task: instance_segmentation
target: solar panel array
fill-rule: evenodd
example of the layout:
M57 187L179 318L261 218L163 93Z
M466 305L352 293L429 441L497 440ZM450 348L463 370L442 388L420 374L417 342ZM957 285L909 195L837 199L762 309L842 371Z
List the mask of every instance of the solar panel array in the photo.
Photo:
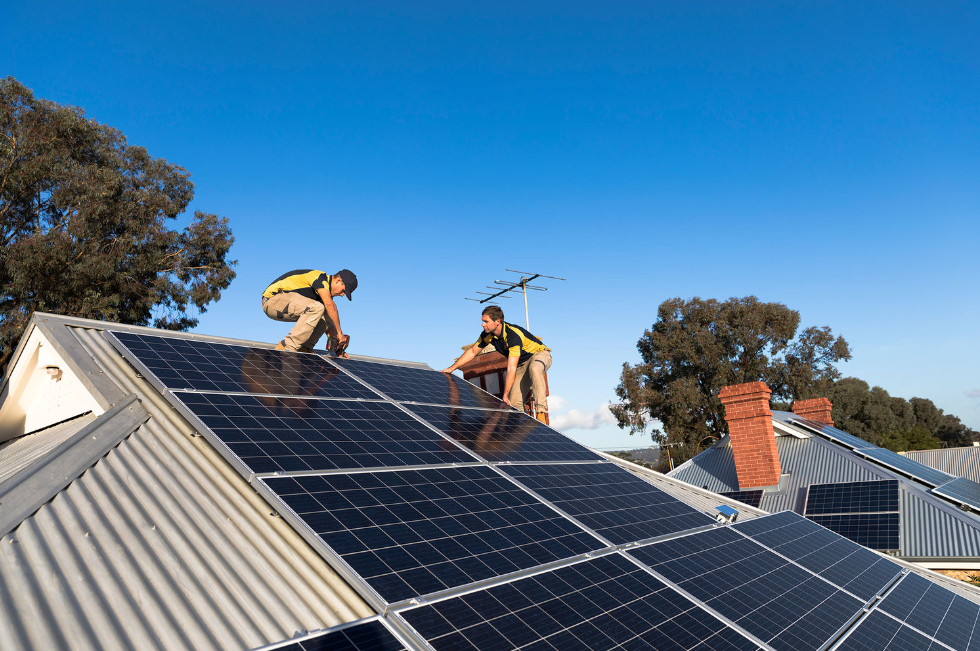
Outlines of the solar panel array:
M694 603L619 554L612 554L429 605L404 611L399 614L437 651L484 651L488 649L536 649L554 651L568 651L590 649L689 649L723 651L752 650L761 648Z
M381 399L378 394L317 355L284 353L279 351L117 331L110 334L123 348L148 371L147 375L160 389L209 391L357 399Z
M508 409L507 405L497 398L457 376L419 368L377 363L350 359L339 359L335 362L342 368L394 400L400 401L457 406Z
M932 492L950 499L980 512L980 484L966 478L960 477L933 489Z
M301 472L411 465L472 462L476 459L448 441L397 406L384 402L328 400L214 393L194 393L179 391L171 394L222 445L251 473Z
M273 478L261 480L337 554L389 604L602 549L604 544L487 466Z
M883 465L931 486L940 486L951 481L953 477L941 471L931 468L911 459L886 449L876 447L857 451L863 456Z
M502 462L601 461L600 456L527 415L514 411L499 411L420 405L406 405L406 407L449 437L487 461Z
M777 650L817 650L861 613L864 601L730 528L719 528L707 532L656 543L629 552L656 572Z
M813 484L808 487L804 514L813 521L863 546L883 551L900 549L899 480L881 480L822 484Z
M895 581L899 569L893 563L790 512L724 527L649 483L531 419L504 408L503 403L458 378L419 368L272 351L186 339L117 332L111 340L255 487L384 618L412 648L571 650L578 649L817 649L849 631L871 598ZM316 637L332 638L330 649L364 648L395 651L403 642L354 637L355 626ZM881 641L866 616L853 632L854 645L865 639ZM923 635L916 625L887 614L903 630Z
M615 544L637 541L714 524L713 519L662 491L624 469L613 464L589 464L518 465L502 467L503 471L545 499Z
M799 417L791 417L788 422L800 425L819 433L840 443L845 446L855 450L859 450L878 447L871 443L834 427L821 422Z

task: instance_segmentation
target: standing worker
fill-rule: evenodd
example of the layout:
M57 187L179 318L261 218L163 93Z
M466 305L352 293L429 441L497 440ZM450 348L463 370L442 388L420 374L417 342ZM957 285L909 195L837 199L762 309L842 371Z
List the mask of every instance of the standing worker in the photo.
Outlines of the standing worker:
M519 326L504 322L504 313L499 306L489 306L482 311L482 323L483 331L477 341L451 366L441 372L450 373L472 360L481 350L490 344L508 359L503 395L504 402L512 407L523 408L523 400L528 388L532 389L535 408L535 417L542 422L547 422L547 398L544 374L552 365L551 351L541 340Z
M357 285L357 278L350 270L344 269L332 275L316 270L291 270L273 281L262 294L262 309L268 317L278 321L292 321L297 323L285 338L277 344L276 349L304 352L312 352L313 347L325 332L329 334L328 349L343 357L349 357L345 351L351 338L341 330L337 305L333 299L345 294L349 300Z

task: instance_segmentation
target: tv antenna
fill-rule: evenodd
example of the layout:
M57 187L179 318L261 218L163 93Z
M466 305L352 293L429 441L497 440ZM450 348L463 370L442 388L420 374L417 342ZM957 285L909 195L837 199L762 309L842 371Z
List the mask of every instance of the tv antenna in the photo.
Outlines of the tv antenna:
M494 281L495 285L486 288L497 290L496 293L480 292L475 293L488 296L484 299L468 298L464 299L484 303L491 302L497 298L513 298L506 293L519 289L522 291L524 300L526 328L530 331L527 298L527 290L547 291L547 287L532 285L528 283L538 278L546 278L564 281L567 279L542 274L506 269L507 272L521 274L519 282L499 280Z

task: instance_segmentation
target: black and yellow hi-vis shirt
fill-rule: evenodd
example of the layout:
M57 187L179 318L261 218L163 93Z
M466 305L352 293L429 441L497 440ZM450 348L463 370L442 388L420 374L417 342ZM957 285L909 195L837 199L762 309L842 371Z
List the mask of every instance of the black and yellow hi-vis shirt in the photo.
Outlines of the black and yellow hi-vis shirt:
M290 271L273 281L261 295L265 298L269 298L281 292L293 292L314 300L321 300L316 290L325 288L329 293L332 280L332 276L321 271L304 269Z
M519 357L518 364L525 364L532 355L543 350L551 351L541 340L519 326L504 322L501 335L497 336L490 333L482 332L476 343L479 348L484 348L491 343L498 352L508 357Z

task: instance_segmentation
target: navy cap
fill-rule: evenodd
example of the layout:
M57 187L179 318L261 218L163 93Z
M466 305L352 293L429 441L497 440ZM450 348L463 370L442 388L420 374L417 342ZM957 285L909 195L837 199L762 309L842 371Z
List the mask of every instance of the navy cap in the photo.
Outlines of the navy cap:
M356 289L358 284L356 275L348 269L343 269L338 272L335 275L339 276L344 282L345 286L345 294L349 301L351 299L351 293Z

